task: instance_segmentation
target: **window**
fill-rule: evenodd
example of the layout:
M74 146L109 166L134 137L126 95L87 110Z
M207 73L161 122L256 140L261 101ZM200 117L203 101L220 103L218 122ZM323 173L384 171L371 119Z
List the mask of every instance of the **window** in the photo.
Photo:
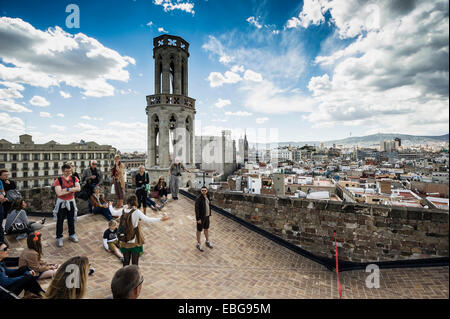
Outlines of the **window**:
M72 152L71 157L72 160L76 160L77 158L77 153L73 153Z
M60 154L59 153L56 153L52 154L52 160L60 160Z
M53 168L56 169L58 169L58 162L54 162Z
M22 160L24 161L28 161L30 159L29 154L22 154Z
M34 187L39 187L38 180L34 180Z
M17 173L16 172L12 172L12 178L17 178Z
M39 176L39 172L38 171L34 171L34 176L37 177Z
M4 169L5 168L5 164L4 163L0 163L0 169Z
M33 160L38 161L40 160L40 154L38 153L34 153L33 156Z
M28 168L28 163L23 163L23 170L28 170L29 166Z
M5 161L6 163L7 159L7 154L2 153L1 155L0 153L0 161Z
M12 163L12 167L11 170L13 171L17 171L17 163Z
M13 161L17 161L18 159L18 154L12 154L11 157L12 162Z
M24 181L23 184L23 188L26 188L24 189L28 188L28 181Z
M65 161L69 160L69 153L63 153L63 160L65 160Z
M44 156L44 160L48 161L49 159L50 161L50 154L49 153L45 153Z
M44 181L44 186L49 186L49 181L50 180L46 179Z
M83 159L82 160L86 159L86 154L84 153L80 153L79 159Z
M50 173L46 170L45 172L44 170L44 176L48 176L49 174Z
M34 163L34 170L38 170L39 168L39 163Z
M54 170L54 175L58 175L58 170Z
M23 172L23 177L26 178L28 177L28 172Z
M50 163L46 162L44 164L44 169L49 169L49 164Z

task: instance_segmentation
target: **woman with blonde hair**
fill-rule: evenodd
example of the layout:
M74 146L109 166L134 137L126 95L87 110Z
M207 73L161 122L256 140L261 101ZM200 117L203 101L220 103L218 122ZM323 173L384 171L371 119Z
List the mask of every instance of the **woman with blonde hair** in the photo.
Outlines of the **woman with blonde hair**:
M118 153L114 158L114 164L112 168L112 176L115 193L117 198L118 202L117 208L121 208L123 207L123 203L125 187L125 166L120 160L120 156Z
M87 278L89 274L89 261L87 257L83 256L78 256L71 258L62 264L57 271L45 294L45 299L82 299L85 295L87 287Z

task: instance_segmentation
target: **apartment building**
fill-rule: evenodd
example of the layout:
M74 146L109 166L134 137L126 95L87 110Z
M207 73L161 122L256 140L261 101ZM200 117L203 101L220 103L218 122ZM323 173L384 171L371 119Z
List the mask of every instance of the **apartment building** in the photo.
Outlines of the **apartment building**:
M55 178L61 175L61 167L65 162L72 161L76 167L76 171L81 175L82 170L89 166L89 161L95 159L98 163L98 167L101 171L106 173L110 170L114 155L116 154L116 149L109 145L100 145L94 142L85 142L66 144L59 144L53 141L43 144L35 144L32 140L32 136L25 134L19 137L19 144L14 144L4 139L0 139L0 169L6 169L10 172L9 176L16 182L19 189L38 188L46 186L51 186Z

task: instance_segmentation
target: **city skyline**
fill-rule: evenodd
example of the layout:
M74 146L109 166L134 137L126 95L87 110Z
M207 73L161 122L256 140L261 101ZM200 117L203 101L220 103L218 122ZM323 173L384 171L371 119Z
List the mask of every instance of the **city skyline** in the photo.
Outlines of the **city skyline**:
M83 140L112 145L118 149L142 151L146 149L147 123L145 112L145 96L154 94L153 38L166 33L182 37L190 43L189 96L196 99L196 135L218 135L223 128L238 132L276 129L279 141L322 141L343 139L350 136L364 136L380 132L417 135L443 135L448 133L448 3L441 1L418 3L414 1L391 2L385 1L335 3L327 1L250 1L240 2L158 0L152 1L117 1L113 7L105 2L78 1L80 28L68 28L65 21L71 13L66 11L68 3L9 1L0 1L0 137L15 143L21 133L31 134L38 144L54 140L63 144Z

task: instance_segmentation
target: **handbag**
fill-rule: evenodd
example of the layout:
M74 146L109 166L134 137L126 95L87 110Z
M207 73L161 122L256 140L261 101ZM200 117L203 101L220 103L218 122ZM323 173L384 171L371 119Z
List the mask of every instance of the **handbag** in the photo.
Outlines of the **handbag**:
M159 197L159 193L156 189L155 191L153 191L152 197L154 198L158 198Z
M22 199L22 195L21 194L18 190L14 189L13 189L6 191L6 195L5 197L9 200L7 201L13 202L17 200Z
M20 214L20 211L16 216L11 225L8 231L8 234L13 234L28 233L30 230L27 224L23 223L15 223L15 222Z
M112 184L111 189L111 194L113 194L114 196L115 192L115 184Z

